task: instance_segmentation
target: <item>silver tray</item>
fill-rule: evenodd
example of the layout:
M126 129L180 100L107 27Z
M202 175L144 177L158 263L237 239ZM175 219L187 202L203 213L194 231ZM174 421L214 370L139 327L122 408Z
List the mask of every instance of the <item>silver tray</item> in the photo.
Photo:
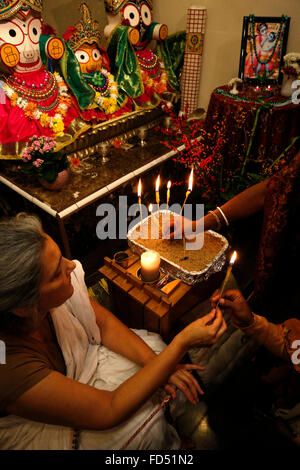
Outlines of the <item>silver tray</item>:
M223 247L212 261L201 271L187 271L180 266L162 257L161 258L161 269L163 272L168 273L173 277L181 280L189 285L194 285L208 280L211 275L221 271L226 263L226 252L229 245L227 239L218 233L211 230L207 231L207 232L219 239L221 239L223 243ZM148 220L152 217L150 216L144 219L129 230L127 236L128 244L133 252L140 256L144 252L149 250L134 239L133 234L139 227L148 224ZM158 213L162 214L166 213L179 216L173 212L165 210L162 210Z

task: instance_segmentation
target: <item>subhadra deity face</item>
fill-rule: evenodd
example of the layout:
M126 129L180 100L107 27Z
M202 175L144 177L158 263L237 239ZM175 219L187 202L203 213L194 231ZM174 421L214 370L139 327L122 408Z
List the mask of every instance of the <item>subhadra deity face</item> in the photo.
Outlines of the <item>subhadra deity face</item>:
M140 43L138 44L144 43L145 47L147 45L148 41L147 33L152 23L152 10L146 1L138 0L134 0L126 3L122 10L122 24L125 25L130 26L138 30L140 34Z
M31 71L38 70L42 65L40 54L39 41L42 29L42 22L38 14L33 14L31 10L27 11L21 10L16 15L9 19L0 22L0 48L1 58L5 65L16 71L21 73Z
M91 73L101 71L103 63L102 56L100 51L96 43L91 44L85 43L75 52L76 57L80 65L81 71L83 73Z

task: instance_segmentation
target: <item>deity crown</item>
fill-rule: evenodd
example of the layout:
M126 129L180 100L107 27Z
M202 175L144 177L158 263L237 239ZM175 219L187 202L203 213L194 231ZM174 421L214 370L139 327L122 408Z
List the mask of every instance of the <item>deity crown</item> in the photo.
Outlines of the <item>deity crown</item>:
M18 11L22 9L26 10L31 9L41 13L43 8L43 0L0 0L0 21L11 17L18 13Z
M104 0L105 4L106 11L115 15L116 15L125 4L128 3L129 0ZM152 10L153 7L153 1L151 0L146 0ZM138 3L138 1L134 0L133 1L133 3Z
M71 48L75 51L79 49L82 45L86 43L91 44L96 43L100 48L101 44L101 37L100 26L98 21L92 19L91 13L89 8L86 3L82 3L79 8L82 15L82 19L74 27L68 28L73 32L68 38L68 42Z

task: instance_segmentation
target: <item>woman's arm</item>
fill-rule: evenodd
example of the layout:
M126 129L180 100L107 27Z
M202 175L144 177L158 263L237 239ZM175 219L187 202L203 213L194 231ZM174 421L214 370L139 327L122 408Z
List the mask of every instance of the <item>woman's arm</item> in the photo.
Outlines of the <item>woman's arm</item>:
M220 207L228 221L230 223L254 214L263 209L269 179L268 179L251 187L242 192ZM202 230L204 222L204 230L219 230L221 227L227 225L220 211L216 209L213 214L209 213L202 219L194 221L184 218L182 219L179 215L174 222L174 227L171 226L171 238L178 235L184 231L189 239L188 235L198 233ZM218 220L221 222L219 227Z
M100 330L102 342L107 348L117 353L142 366L146 365L152 358L156 356L155 352L137 335L120 321L109 311L92 299L90 299L92 305L95 312L97 324ZM176 389L170 385L175 385L178 389L182 391L190 402L194 404L198 403L198 393L204 394L196 379L188 372L191 370L202 370L203 368L194 364L180 364L168 379L168 383L165 384L165 391L175 399L176 397Z
M159 387L165 383L189 348L203 344L210 344L216 342L226 329L226 324L220 311L219 309L212 325L206 325L215 317L215 311L191 324L179 333L160 355L155 356L138 372L122 384L114 391L105 391L74 381L57 372L52 372L43 380L26 392L7 408L8 413L41 422L66 426L79 429L103 430L113 427L121 423L132 415Z
M220 207L230 223L247 217L256 213L263 209L269 179L250 187L233 198ZM207 214L204 219L204 224L205 230L215 229L217 225L216 218L211 214ZM217 209L216 213L224 226L225 222Z

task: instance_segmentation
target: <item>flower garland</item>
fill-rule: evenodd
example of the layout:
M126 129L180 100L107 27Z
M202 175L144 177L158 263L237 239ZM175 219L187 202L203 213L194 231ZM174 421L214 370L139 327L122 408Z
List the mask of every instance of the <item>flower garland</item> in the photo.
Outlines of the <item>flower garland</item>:
M96 93L94 101L104 110L105 114L110 115L115 113L118 107L118 88L117 84L114 79L114 76L107 71L104 67L101 72L108 82L108 87L107 85L106 90L103 95L101 92L96 91ZM104 96L109 93L110 96Z
M53 109L57 106L55 115L51 118L45 111L51 110L48 108L44 108L33 102L27 100L21 96L12 88L6 83L4 87L5 93L10 100L12 106L16 106L23 110L26 117L30 119L39 121L42 127L51 129L55 137L59 137L63 135L65 130L64 119L71 104L71 99L68 93L68 88L60 75L56 71L54 74L55 81L58 88L58 97L52 108Z
M166 70L162 68L160 78L159 80L154 80L146 71L142 70L141 71L142 79L145 86L156 92L160 95L161 95L167 91L168 78L168 74Z

